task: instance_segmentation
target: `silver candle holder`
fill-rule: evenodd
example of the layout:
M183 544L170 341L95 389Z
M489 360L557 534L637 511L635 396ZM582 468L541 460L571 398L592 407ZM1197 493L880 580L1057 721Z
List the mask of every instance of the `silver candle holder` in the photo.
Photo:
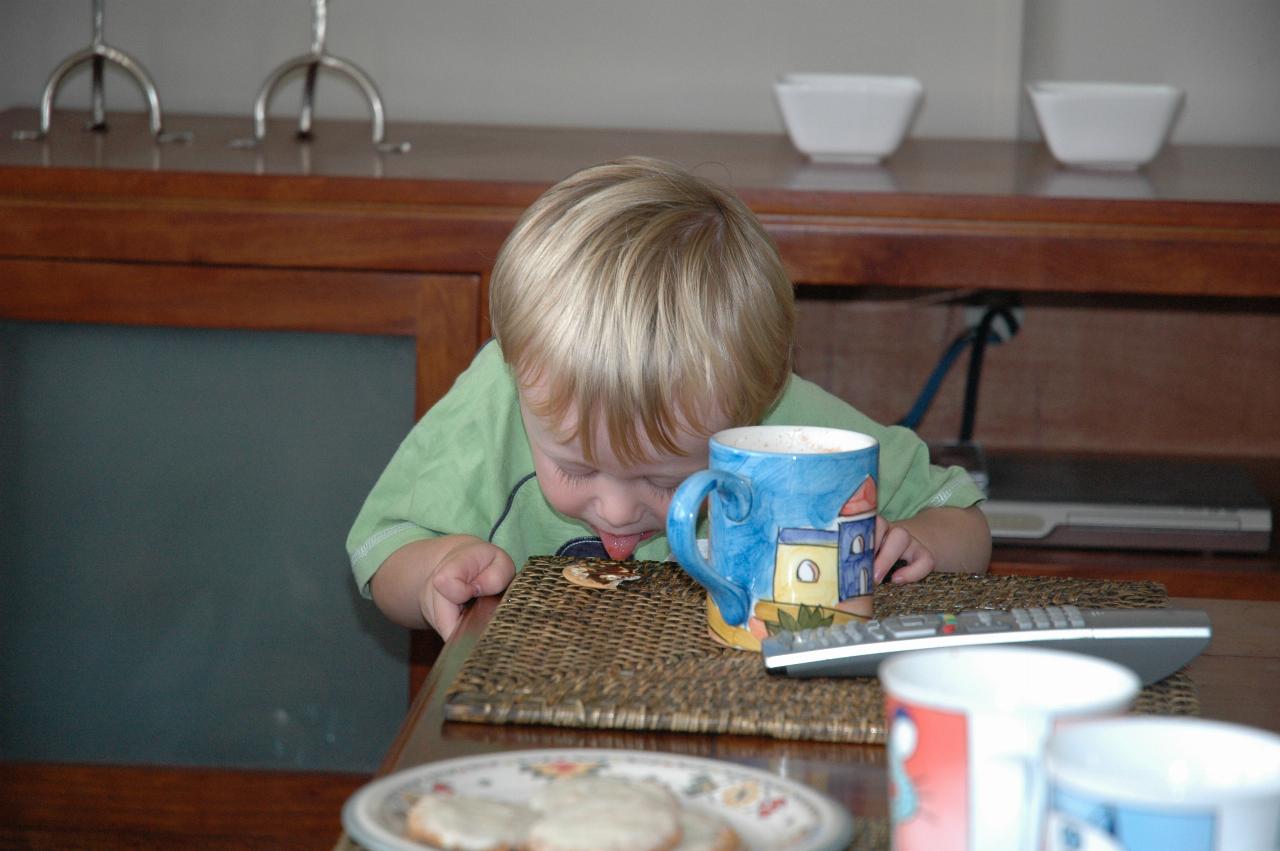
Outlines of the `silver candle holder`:
M287 60L272 71L259 91L253 106L253 137L233 140L230 145L237 148L251 148L259 146L265 140L267 110L275 91L290 77L298 73L305 73L297 136L301 139L311 139L316 80L322 67L348 77L363 93L370 107L372 126L372 143L380 152L403 153L410 150L410 142L385 142L385 120L382 98L372 78L354 63L328 53L325 47L327 20L327 0L312 0L313 20L313 38L310 52Z
M157 90L151 78L139 62L128 54L105 43L104 35L104 0L92 0L92 40L90 46L67 57L54 69L47 82L40 101L40 125L38 130L20 130L13 133L15 140L36 141L45 139L50 130L54 105L58 92L71 73L84 64L90 64L92 77L92 118L85 129L97 132L107 131L104 86L105 66L110 63L120 68L137 82L148 105L150 132L157 142L188 142L193 137L190 132L168 133L163 130L161 106Z

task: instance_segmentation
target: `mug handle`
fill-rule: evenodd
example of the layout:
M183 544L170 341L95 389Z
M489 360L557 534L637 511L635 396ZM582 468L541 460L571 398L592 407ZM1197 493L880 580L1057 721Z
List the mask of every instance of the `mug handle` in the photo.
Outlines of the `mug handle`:
M679 563L711 596L728 625L745 626L750 613L751 601L748 591L719 575L709 560L702 555L696 544L697 520L702 503L714 489L720 497L727 519L737 521L744 520L751 508L750 481L733 473L716 470L701 470L681 483L670 504L667 521L667 535L671 551Z
M1022 847L1030 849L1042 849L1045 838L1044 832L1048 799L1047 782L1040 757L1023 759L1024 800L1028 801L1028 810L1021 825L1021 837Z
M993 764L1003 782L989 785L1002 789L999 805L992 801L991 806L998 806L1002 812L1012 811L1017 819L1003 835L983 837L989 842L997 842L1000 848L1015 848L1019 851L1038 851L1043 847L1047 786L1040 757L1049 732L1033 733L1023 730L1024 725L1015 720L998 726L1009 731L1010 740L1018 740L1020 729L1024 748L994 757ZM998 819L985 817L977 812L979 822L997 823ZM1032 756L1025 755L1028 750L1036 754Z

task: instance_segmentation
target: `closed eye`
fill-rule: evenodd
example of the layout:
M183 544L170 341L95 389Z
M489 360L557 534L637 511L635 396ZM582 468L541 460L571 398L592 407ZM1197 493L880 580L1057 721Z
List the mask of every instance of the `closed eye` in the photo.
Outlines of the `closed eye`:
M644 480L647 486L658 495L663 496L670 496L677 490L679 483L669 483L660 481L656 481L646 478Z
M563 481L570 485L579 485L596 474L596 471L578 472L574 472L567 470L556 464L555 470L558 477Z

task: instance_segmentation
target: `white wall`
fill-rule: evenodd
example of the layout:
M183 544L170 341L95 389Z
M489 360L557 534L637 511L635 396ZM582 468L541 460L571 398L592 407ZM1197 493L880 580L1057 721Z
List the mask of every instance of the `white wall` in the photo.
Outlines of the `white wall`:
M637 0L331 0L328 50L366 69L382 91L389 119L464 122L782 132L770 84L781 71L836 70L911 73L924 79L928 101L916 129L924 135L1007 136L1016 131L1022 0ZM138 58L155 79L165 110L249 115L257 91L275 65L310 48L310 2L304 0L106 0L106 41ZM48 74L63 57L89 43L90 0L0 0L0 106L37 103ZM317 115L364 115L364 104L335 77L321 82L317 97ZM123 84L108 86L108 107L140 109L138 95ZM87 105L88 77L71 81L58 105ZM296 84L277 100L282 110L297 113Z
M1185 90L1188 97L1171 140L1176 143L1199 144L1280 145L1280 0L1026 0L1025 79L1079 79L1172 84Z
M770 85L778 73L803 69L911 73L922 78L928 94L915 131L918 136L1004 138L1035 133L1025 111L1021 80L1050 77L1165 81L1185 87L1188 98L1174 141L1280 145L1280 0L642 0L331 0L328 50L365 68L381 87L389 120L782 132ZM274 66L309 49L310 0L106 0L106 41L136 57L154 77L166 111L248 115L258 90ZM36 104L48 76L60 59L89 44L91 0L0 0L0 107ZM318 91L317 116L364 116L364 103L343 81L326 76ZM114 76L108 80L108 109L138 110L142 105L132 85ZM89 82L81 73L59 95L58 106L87 106ZM273 113L297 114L297 83L278 96Z

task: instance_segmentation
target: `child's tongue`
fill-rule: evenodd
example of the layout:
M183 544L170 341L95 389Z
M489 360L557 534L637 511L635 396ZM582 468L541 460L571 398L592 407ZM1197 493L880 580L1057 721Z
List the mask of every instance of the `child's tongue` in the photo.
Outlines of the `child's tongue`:
M640 534L616 535L600 532L600 538L611 559L616 560L625 560L631 556L642 538L648 537L648 533Z

